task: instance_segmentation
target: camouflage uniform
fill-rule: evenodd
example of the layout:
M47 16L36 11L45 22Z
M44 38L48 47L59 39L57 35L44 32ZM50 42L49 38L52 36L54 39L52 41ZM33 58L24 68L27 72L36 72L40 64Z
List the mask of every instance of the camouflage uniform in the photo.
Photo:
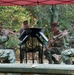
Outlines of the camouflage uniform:
M73 48L74 48L74 30L72 29L71 28L69 35L69 39L70 47Z
M10 49L0 49L0 58L2 61L0 62L7 63L15 63L16 61L14 50Z
M69 35L69 46L70 48L62 52L61 55L64 63L67 64L73 64L72 61L71 57L74 57L74 30L72 29L71 28Z
M64 48L64 37L60 38L61 39L57 38L56 37L55 41L52 45L52 47L50 47L51 54L54 54L61 55L61 53ZM54 63L59 64L60 62L52 56L52 61L53 59Z
M1 33L0 31L0 58L2 63L15 63L16 61L15 54L14 50L10 49L4 49L4 44L7 40L8 42L9 37L7 35L3 35L2 31Z

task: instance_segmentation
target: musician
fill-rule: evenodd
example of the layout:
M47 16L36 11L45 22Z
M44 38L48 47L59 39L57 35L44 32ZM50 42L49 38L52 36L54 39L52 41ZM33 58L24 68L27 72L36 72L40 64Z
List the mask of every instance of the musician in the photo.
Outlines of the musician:
M71 26L71 28L68 32L69 37L70 41L70 47L73 48L74 48L74 23L72 23Z
M15 63L16 61L15 54L14 50L8 49L4 49L4 45L9 39L9 35L8 37L9 32L7 31L5 32L4 28L3 30L3 25L4 24L0 23L0 58L3 63Z
M32 40L31 38L27 40L29 41L26 42L26 45L22 44L24 45L21 45L21 58L20 56L21 60L21 62L24 58L25 50L26 49L30 51L32 47L32 42L31 44ZM36 45L36 48L35 46L34 51L39 51L40 50L39 58L42 58L42 46L39 45L41 44L38 44L36 40L38 39L34 38L34 42L33 46ZM46 58L49 62L50 63L52 63L51 56L51 55L50 51L46 50L44 50L44 54ZM20 35L23 31L23 30L29 28L29 25L27 20L23 22L23 27L20 31Z
M65 38L64 37L66 36L67 32L65 31L62 32L59 28L59 26L57 22L53 22L55 23L52 23L53 37L50 41L50 42L52 45L52 47L50 47L51 54L54 54L61 55L62 49L63 51L66 45L65 44ZM54 63L59 64L60 62L52 56L52 61L53 59Z
M74 57L74 22L72 22L71 26L72 26L68 33L69 37L69 43L70 47L69 45L70 48L62 52L61 55L64 63L67 64L73 64L74 62L73 63L71 57Z

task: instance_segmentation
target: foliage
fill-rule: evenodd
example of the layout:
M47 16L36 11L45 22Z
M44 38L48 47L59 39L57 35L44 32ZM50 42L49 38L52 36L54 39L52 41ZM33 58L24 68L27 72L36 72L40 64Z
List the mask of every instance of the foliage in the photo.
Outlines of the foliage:
M8 49L10 48L16 50L18 50L20 48L19 45L20 42L16 35L14 35L16 36L12 35L8 38L10 39L4 44L5 48L9 48Z
M11 28L13 30L19 31L17 29L21 28L21 25L24 20L28 19L28 12L24 10L26 10L26 9L20 6L6 6L8 7L5 6L1 6L0 9L1 10L0 12L1 16L0 14L0 20L3 24L5 29L6 28Z
M5 29L6 28L11 28L9 29L13 31L16 30L14 31L19 32L20 28L22 28L22 23L24 20L28 20L30 24L30 27L37 27L44 28L45 30L45 36L46 34L49 38L49 32L51 36L52 35L51 22L51 14L52 10L51 12L52 6L50 5L46 5L44 6L0 6L0 22L2 22ZM58 20L60 29L70 29L71 25L71 22L74 21L74 12L73 8L74 10L74 5L57 5L58 9L58 16L59 14ZM10 40L6 43L5 47L10 48L10 47L13 48L17 47L18 49L18 43L19 41L17 37L16 38L14 37L10 37Z
M74 22L74 12L73 8L74 10L74 5L60 5L59 8L59 20L60 28L63 29L70 29L71 25L71 22Z

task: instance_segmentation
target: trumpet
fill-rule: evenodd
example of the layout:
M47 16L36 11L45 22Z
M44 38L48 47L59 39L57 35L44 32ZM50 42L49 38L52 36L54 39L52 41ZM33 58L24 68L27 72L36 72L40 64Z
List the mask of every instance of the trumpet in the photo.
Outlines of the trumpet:
M5 35L10 35L11 34L16 35L17 34L16 31L12 31L9 29L3 29L2 31L4 36Z
M54 40L59 39L65 36L69 33L70 29L69 31L65 30L64 31L57 35L53 37Z
M65 30L59 34L53 37L53 39L59 39L71 33L69 32L74 29L70 28L69 30Z

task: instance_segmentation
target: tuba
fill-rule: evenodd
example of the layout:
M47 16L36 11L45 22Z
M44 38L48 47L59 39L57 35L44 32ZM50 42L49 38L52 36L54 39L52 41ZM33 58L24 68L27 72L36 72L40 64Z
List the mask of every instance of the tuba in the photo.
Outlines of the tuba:
M38 41L36 37L30 37L26 42L25 44L27 48L31 49L35 49L37 47L38 43Z

